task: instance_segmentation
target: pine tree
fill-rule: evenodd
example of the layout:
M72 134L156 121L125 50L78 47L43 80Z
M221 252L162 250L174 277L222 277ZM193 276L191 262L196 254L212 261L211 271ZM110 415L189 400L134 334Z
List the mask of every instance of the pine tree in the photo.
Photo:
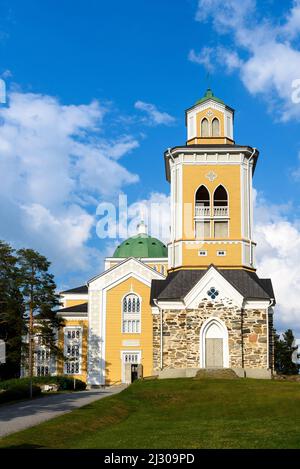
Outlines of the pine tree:
M293 362L293 358L294 352L298 350L298 346L294 346L294 335L292 330L288 329L283 335L282 340L279 335L275 333L274 339L275 357L275 369L278 373L282 374L291 375L299 373L300 365Z
M0 240L0 339L4 340L6 344L6 363L0 366L0 378L3 379L15 378L20 376L21 361L22 339L25 331L24 324L24 308L21 293L19 289L19 278L17 264L17 259L14 251L10 245Z
M50 262L43 256L37 252L31 249L22 249L17 252L20 277L20 286L23 297L24 304L27 321L27 328L29 341L28 346L28 365L29 375L32 379L33 374L34 356L34 336L38 334L43 345L46 345L50 350L52 356L57 356L59 352L56 341L56 334L58 329L62 326L62 322L57 316L54 311L60 305L59 298L56 292L56 287L53 275L49 273Z

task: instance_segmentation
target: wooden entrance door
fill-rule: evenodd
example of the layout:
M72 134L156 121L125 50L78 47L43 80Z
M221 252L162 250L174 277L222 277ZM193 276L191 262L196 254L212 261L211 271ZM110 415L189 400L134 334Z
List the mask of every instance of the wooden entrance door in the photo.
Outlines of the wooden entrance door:
M223 368L223 339L221 338L206 338L206 350L205 359L206 357L205 364L206 368Z

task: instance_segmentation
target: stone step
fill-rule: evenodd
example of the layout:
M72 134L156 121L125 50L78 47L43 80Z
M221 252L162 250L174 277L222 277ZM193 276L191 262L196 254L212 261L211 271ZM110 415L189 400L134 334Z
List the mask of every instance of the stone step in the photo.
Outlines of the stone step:
M202 369L198 370L194 379L237 379L239 378L235 372L231 369L229 368L225 368L219 369L215 368L213 369Z

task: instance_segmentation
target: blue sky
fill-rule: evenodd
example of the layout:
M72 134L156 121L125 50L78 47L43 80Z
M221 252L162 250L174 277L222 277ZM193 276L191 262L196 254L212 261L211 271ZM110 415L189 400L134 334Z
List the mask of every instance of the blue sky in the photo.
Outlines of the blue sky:
M8 102L0 107L0 166L5 179L0 190L0 206L2 217L0 236L17 247L30 246L47 255L52 262L59 286L64 288L81 283L102 269L102 257L112 253L115 243L101 240L96 235L96 207L99 202L114 201L119 193L127 193L129 205L141 201L167 202L169 188L164 175L163 153L166 148L185 143L184 111L203 95L209 79L215 94L235 109L235 139L238 143L257 147L261 151L254 182L256 192L256 239L259 244L257 262L260 274L274 278L280 310L279 327L291 326L299 330L300 225L299 200L300 103L292 102L292 82L300 77L300 1L263 1L177 0L139 0L106 2L94 0L33 1L1 0L0 5L0 74L7 84Z

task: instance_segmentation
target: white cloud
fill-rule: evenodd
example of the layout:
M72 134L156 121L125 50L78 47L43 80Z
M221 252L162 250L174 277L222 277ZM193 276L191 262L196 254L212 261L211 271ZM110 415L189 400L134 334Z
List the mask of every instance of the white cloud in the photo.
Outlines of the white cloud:
M300 181L300 151L298 154L298 163L297 167L293 168L290 172L291 176L296 182Z
M189 53L188 58L191 62L199 64L204 66L207 71L213 71L215 67L213 61L214 61L213 56L214 58L214 51L212 48L208 47L203 47L200 52L196 53L193 48Z
M207 21L211 15L215 27L219 32L223 32L233 28L237 28L253 11L255 7L255 0L243 0L242 2L238 0L228 0L224 1L220 0L199 0L195 19L200 22Z
M277 330L284 330L290 327L300 335L300 310L299 306L300 288L300 220L289 221L288 216L292 210L292 205L273 206L258 196L255 203L255 212L256 218L254 238L257 243L256 251L258 274L261 277L271 277L277 302L275 313L275 319Z
M168 113L159 111L155 105L150 103L148 103L141 101L136 101L134 105L135 108L146 113L148 118L143 120L148 123L150 125L169 125L175 122L175 118L169 114Z
M300 2L299 0L295 0L292 7L288 13L287 15L286 22L282 28L282 33L286 35L289 39L294 39L300 32Z
M148 199L141 199L130 205L128 209L128 213L130 220L129 229L130 235L136 234L136 227L143 216L148 228L148 233L166 243L170 240L170 197L164 193L152 192Z
M230 73L236 69L239 69L242 65L242 61L238 55L236 51L232 51L227 49L223 47L209 48L211 47L204 47L197 53L193 48L188 55L188 59L192 62L198 64L203 65L208 72L213 72L215 69L217 64L221 63L225 66L227 71Z
M225 2L221 0L199 0L196 20L201 22L211 20L214 28L218 34L227 34L231 43L228 50L222 47L222 53L216 47L214 60L221 65L225 65L231 71L235 69L239 70L241 79L250 93L255 94L260 93L266 100L271 110L276 112L276 117L284 121L294 118L300 119L300 105L292 101L292 82L300 77L300 52L295 41L300 35L300 0L295 1L280 25L273 21L260 16L254 0L230 0ZM196 57L203 53L203 48L200 54L194 53ZM210 57L210 62L214 59Z
M128 171L119 161L121 157L138 146L137 140L127 135L113 141L104 137L105 124L103 120L108 111L96 101L86 105L63 105L54 97L30 93L13 92L9 97L9 105L0 109L0 170L2 177L0 188L0 206L2 219L0 237L18 246L29 246L38 249L53 261L55 272L63 273L72 270L88 270L97 265L101 256L96 250L88 246L94 221L95 207L89 207L90 204L96 204L100 198L113 198L125 185L137 182L138 176Z

